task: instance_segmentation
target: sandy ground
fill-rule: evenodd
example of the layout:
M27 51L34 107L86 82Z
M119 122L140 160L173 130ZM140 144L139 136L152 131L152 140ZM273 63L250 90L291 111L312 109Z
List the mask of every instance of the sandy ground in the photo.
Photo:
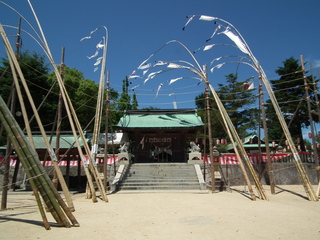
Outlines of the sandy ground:
M76 194L72 196L76 211L73 213L81 227L66 228L57 226L50 213L47 214L52 230L45 230L34 197L29 194L10 194L8 198L8 210L0 212L0 239L66 239L70 240L75 239L154 239L198 239L220 239L300 239L320 239L320 202L312 202L307 199L303 186L277 186L275 195L271 195L269 187L264 186L270 201L259 200L252 201L243 187L232 188L232 192L206 193L198 194L190 193L120 193L108 195L108 203L101 201L94 203L83 194Z

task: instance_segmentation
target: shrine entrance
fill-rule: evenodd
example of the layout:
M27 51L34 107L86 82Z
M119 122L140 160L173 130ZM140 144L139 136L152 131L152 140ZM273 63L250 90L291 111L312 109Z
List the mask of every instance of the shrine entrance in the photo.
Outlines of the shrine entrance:
M183 138L184 134L182 133L162 133L145 133L143 136L143 133L137 133L135 139L140 139L137 144L134 145L136 146L134 152L135 158L135 162L155 162L159 163L166 162L185 162L187 158L187 145L186 138Z
M197 115L196 110L179 110L176 109L172 110L135 110L127 111L125 115L120 120L116 127L124 132L128 133L130 144L130 151L133 155L132 162L139 163L159 163L182 162L187 162L189 145L190 141L194 141L197 130L201 129L203 125L201 118Z

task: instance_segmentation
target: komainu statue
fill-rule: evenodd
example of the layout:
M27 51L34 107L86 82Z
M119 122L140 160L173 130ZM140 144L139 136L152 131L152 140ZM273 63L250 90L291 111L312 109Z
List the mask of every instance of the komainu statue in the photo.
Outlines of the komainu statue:
M191 151L192 152L200 152L201 149L200 149L199 145L196 145L196 143L192 141L191 143L190 141Z

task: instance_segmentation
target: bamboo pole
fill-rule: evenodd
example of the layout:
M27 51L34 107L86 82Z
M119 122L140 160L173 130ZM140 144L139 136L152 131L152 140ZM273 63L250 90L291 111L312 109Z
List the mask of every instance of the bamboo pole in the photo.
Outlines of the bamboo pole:
M214 97L222 116L229 134L228 134L231 141L233 145L241 168L248 186L248 187L252 200L256 200L251 184L245 169L242 163L243 159L254 181L259 194L263 200L268 200L268 199L265 193L261 184L258 179L250 161L250 160L246 154L240 139L236 132L232 123L220 99L211 85L210 83L209 85L210 89Z
M7 208L7 200L9 185L9 181L10 163L10 154L12 150L11 146L11 142L9 138L7 138L7 145L6 154L4 160L5 166L5 171L3 177L2 187L1 206L1 210L6 210Z
M216 189L215 182L215 175L214 162L215 158L213 155L213 150L212 135L211 124L210 109L209 96L208 91L208 87L209 83L207 81L206 86L205 92L206 102L206 107L207 119L208 129L209 147L209 156L211 164L211 187L212 193L214 193ZM206 77L207 75L207 68L206 70Z
M302 182L309 200L312 201L318 201L318 199L316 196L309 179L302 164L300 157L296 148L292 140L292 138L287 125L282 114L274 93L266 76L262 69L261 70L261 76L264 84L269 95L271 101L273 105L281 126L287 139L294 158L294 162L299 173Z
M27 157L23 151L23 150L18 142L18 138L14 136L14 135L10 126L12 127L14 125L10 125L10 124L9 120L8 122L9 116L4 114L3 111L2 99L0 96L0 118L3 125L6 129L8 136L12 141L12 143L15 147L17 149L16 151L20 158L23 166L27 175L31 185L34 191L37 191L39 183L38 185L34 182L38 180L34 178L35 174L32 174L33 168L28 164ZM47 219L43 217L43 212L42 205L38 203L40 203L39 199L37 199L37 203L44 221L46 223ZM51 213L56 220L59 225L61 222L60 218L57 216L55 212ZM47 200L46 195L42 194L44 195L42 195L45 201ZM36 193L35 197L38 198L38 196Z
M98 187L104 201L108 202L104 185L101 179L100 174L97 168L96 163L96 158L98 147L98 141L100 132L101 124L101 118L103 107L104 84L105 76L106 56L107 50L107 35L104 39L104 47L102 65L101 69L99 86L97 102L94 127L93 135L93 139L91 155L92 165L94 166L92 170L95 172L96 180ZM104 178L106 177L105 175Z
M60 195L54 187L52 183L40 162L37 153L30 148L28 140L24 136L21 130L15 121L11 113L9 112L4 112L3 101L0 97L1 121L5 123L5 128L7 125L7 130L10 134L12 142L13 142L16 149L18 149L18 153L25 168L31 172L31 176L36 182L39 181L38 187L42 196L44 199L46 204L55 218L58 224L60 224L66 227L70 227L70 224L66 218L64 213L69 217L74 226L80 226L76 220L73 216L70 210L66 205L62 199ZM64 212L61 209L62 208Z
M267 127L266 118L265 107L263 96L262 85L261 78L259 75L260 82L259 86L259 90L261 106L261 111L262 115L264 132L265 140L265 144L267 157L268 161L267 163L270 181L271 194L275 194L275 186L273 168L272 163L272 159L270 155L269 141ZM260 139L259 140L260 142Z
M51 64L54 70L62 95L67 114L73 134L74 135L76 144L81 160L83 163L85 171L90 188L90 189L93 194L92 200L93 202L97 202L95 191L90 173L88 168L85 167L87 167L87 163L81 149L79 141L77 137L77 133L74 124L75 121L79 133L84 145L88 148L88 146L81 127L78 120L70 99L64 85L59 72L56 66L54 61L49 47L47 43L46 39L39 21L36 14L30 1L28 0L29 5L32 11L39 28L42 37L42 41L44 45L44 48ZM91 150L86 150L88 156L90 156L90 151Z
M233 145L241 167L241 159L243 159L254 181L259 194L262 199L268 200L263 188L257 177L249 158L236 131L234 126L223 105L220 99L215 91L209 82L207 77L198 62L188 48L180 42L175 40L173 40L166 43L163 47L170 43L175 42L181 45L189 54L192 58L196 64L198 68L184 67L183 68L188 70L196 74L206 83L208 82L210 90L217 104L226 127L230 139ZM253 200L255 200L255 196L253 193L249 179L246 177L246 173L247 172L243 171L246 180ZM148 58L150 59L153 55Z
M307 81L307 77L305 71L304 60L302 55L300 55L301 68L302 68L304 82L305 92L307 104L309 119L310 124L310 128L312 135L313 156L314 157L315 165L318 166L319 164L318 154L317 149L317 145L315 139L315 134L313 118L311 112L311 108L309 90L309 85ZM319 181L319 176L318 179ZM315 95L317 95L316 93Z
M249 178L247 173L245 169L241 158L237 148L236 149L236 144L234 138L228 125L227 120L228 115L227 115L223 106L218 96L209 83L209 85L210 89L216 102L218 107L228 135L234 147L235 152L237 156L239 163L239 165L241 169L248 187L251 197L252 200L256 200L256 198L253 192L252 186Z
M1 24L0 25L0 29L1 35L4 41L10 63L11 66L12 64L12 72L15 73L14 69L16 70L19 75L20 79L33 111L39 127L45 143L48 150L56 171L58 175L59 180L65 196L68 196L69 192L67 188L62 174L57 162L57 159L49 142L39 116L28 87L25 80L24 76L20 68L20 66L17 60L9 43L4 30ZM29 130L28 134L30 142L33 143L33 139L32 137L31 130ZM18 91L18 88L19 84L16 77L14 77L16 87ZM23 100L21 95L20 97L18 93L19 99L21 98L20 103L23 107ZM25 121L27 120L27 116L23 114L24 115ZM71 196L66 199L71 200ZM26 125L27 129L29 127L27 123ZM34 150L34 146L33 144L33 148Z

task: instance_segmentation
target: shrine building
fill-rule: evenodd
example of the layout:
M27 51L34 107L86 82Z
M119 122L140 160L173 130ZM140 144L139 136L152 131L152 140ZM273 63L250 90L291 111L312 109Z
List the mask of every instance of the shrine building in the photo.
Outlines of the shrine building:
M188 151L190 147L190 142L195 141L197 131L201 129L204 125L200 117L195 109L157 109L155 110L126 110L123 116L115 127L117 129L128 134L128 140L129 144L128 151L132 155L131 162L136 163L174 162L188 162Z

